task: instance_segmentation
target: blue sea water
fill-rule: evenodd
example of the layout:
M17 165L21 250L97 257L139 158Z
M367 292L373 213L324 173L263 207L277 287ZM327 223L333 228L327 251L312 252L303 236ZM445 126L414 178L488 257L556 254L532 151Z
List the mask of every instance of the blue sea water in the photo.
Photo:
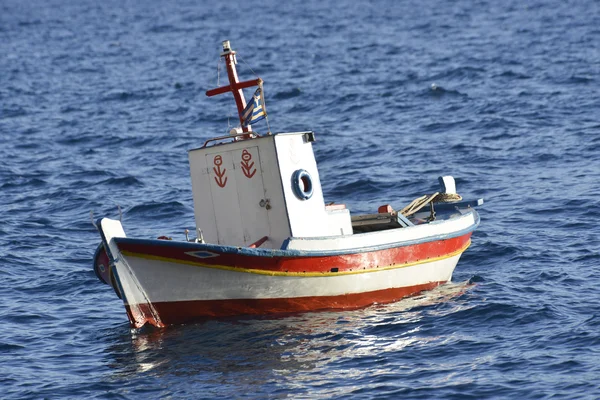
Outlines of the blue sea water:
M229 2L181 1L2 0L0 8L0 397L8 399L69 398L405 398L409 399L556 398L600 399L600 63L600 2L571 0L344 1ZM371 212L386 202L398 208L436 187L438 175L455 175L459 193L468 198L483 197L482 220L449 285L397 303L348 312L310 313L272 319L245 319L180 326L157 331L131 331L121 301L92 273L91 260L99 238L88 215L117 217L121 206L127 235L148 238L166 235L182 239L186 228L194 230L193 208L186 150L200 146L208 138L226 134L237 119L231 96L205 97L204 91L216 87L220 44L226 38L239 53L241 79L262 76L272 131L315 130L316 154L327 201L343 202L354 212Z

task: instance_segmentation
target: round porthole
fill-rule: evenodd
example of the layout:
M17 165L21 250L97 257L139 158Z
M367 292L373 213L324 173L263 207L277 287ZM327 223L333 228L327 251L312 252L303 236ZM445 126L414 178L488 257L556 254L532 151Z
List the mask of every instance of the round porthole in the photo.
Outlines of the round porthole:
M313 193L313 186L312 179L310 175L307 171L303 169L299 169L294 172L292 176L292 186L295 196L301 200L305 200L310 199Z

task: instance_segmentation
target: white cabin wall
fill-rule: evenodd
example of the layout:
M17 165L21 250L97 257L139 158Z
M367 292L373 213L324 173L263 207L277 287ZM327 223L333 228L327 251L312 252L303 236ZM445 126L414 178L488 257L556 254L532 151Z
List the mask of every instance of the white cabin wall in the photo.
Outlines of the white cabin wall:
M209 176L208 169L206 161L205 152L199 149L189 151L188 155L190 166L190 170L192 185L192 193L193 197L196 228L202 230L202 234L205 240L210 243L218 243L216 224L213 201L210 189Z
M275 135L275 141L283 190L286 203L292 236L300 237L330 236L328 216L326 214L322 190L317 166L312 147L312 143L308 141L306 133L288 133ZM297 169L304 169L311 175L313 187L312 197L306 200L301 200L294 194L292 186L292 176Z
M189 151L196 226L203 231L204 239L210 243L238 246L247 246L266 236L270 238L260 247L269 248L279 248L285 240L291 236L279 174L277 159L275 154L274 135L234 142ZM269 209L265 206L268 199ZM244 156L246 161L244 174ZM265 201L261 207L261 200Z
M288 239L291 235L291 231L289 222L287 212L277 159L275 144L275 136L268 136L269 139L261 149L265 148L261 155L261 167L265 191L265 198L269 200L270 210L268 210L270 232L268 241L261 247L280 248L284 241Z

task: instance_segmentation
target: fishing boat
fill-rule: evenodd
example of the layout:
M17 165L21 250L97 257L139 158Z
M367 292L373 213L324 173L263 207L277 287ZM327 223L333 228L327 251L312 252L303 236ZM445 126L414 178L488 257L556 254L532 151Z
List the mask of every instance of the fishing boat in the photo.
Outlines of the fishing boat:
M147 325L161 327L223 317L260 316L310 311L355 309L378 303L390 303L449 282L461 255L470 246L472 234L479 224L479 217L474 208L484 203L482 199L464 200L457 193L454 179L450 176L439 177L439 191L417 198L398 211L386 204L369 214L355 215L343 204L325 202L313 149L315 134L311 132L258 133L251 125L267 117L265 105L262 78L245 81L238 80L236 52L232 50L229 41L224 41L221 56L226 66L229 84L205 92L209 96L232 92L236 103L240 124L227 135L213 138L188 153L194 206L195 238L190 238L187 231L181 240L136 238L127 237L120 220L101 218L94 223L102 239L94 256L94 270L101 281L111 286L123 302L132 327L137 328ZM242 89L258 87L247 103Z

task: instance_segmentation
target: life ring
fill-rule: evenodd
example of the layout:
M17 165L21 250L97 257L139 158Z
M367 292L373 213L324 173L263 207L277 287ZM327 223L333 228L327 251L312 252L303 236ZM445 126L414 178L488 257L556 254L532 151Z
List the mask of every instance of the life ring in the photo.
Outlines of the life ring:
M310 175L306 170L302 169L298 169L293 173L292 178L292 188L294 193L298 199L303 200L307 200L311 198L313 194L313 186L312 179Z

